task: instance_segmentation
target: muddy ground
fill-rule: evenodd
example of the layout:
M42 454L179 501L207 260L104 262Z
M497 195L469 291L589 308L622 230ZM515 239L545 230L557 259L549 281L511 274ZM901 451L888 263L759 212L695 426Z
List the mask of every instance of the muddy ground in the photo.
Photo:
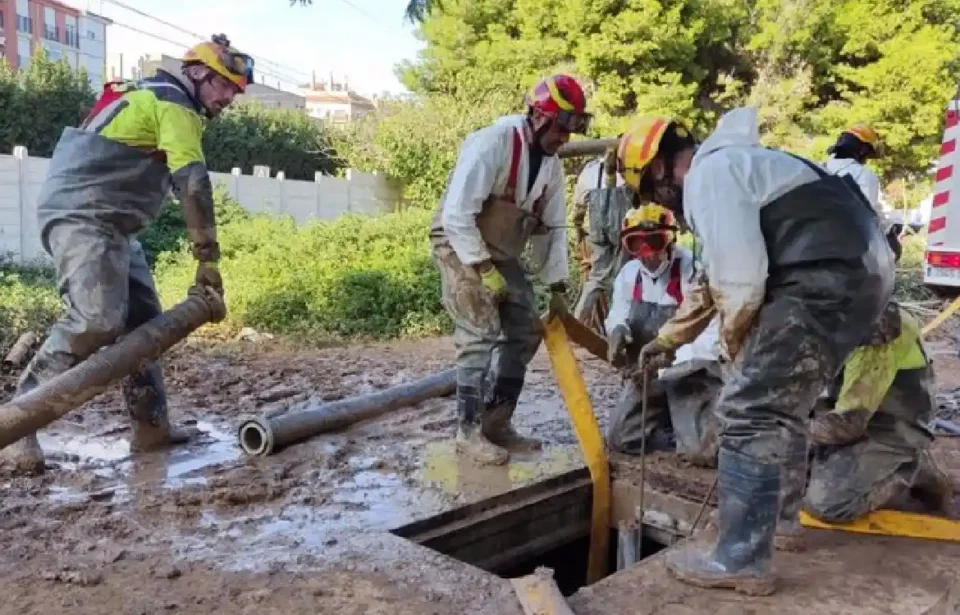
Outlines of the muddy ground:
M0 613L373 613L510 613L517 608L508 586L486 574L425 550L409 551L408 544L387 532L410 522L580 465L576 444L543 350L534 360L517 419L518 427L548 441L546 452L500 470L476 469L453 454L453 399L440 399L289 448L267 459L244 458L235 443L235 429L243 415L314 396L329 400L370 392L452 366L453 344L442 339L313 351L288 351L245 341L218 346L192 344L178 347L163 359L173 420L194 422L205 434L199 442L176 451L131 457L125 441L129 433L119 390L111 390L40 434L50 467L44 477L4 479L0 521L0 581L5 588ZM619 393L620 379L608 366L579 354L601 426ZM945 417L956 414L960 367L952 342L944 338L935 342ZM652 479L660 488L701 493L711 480L709 474L690 476L663 457L653 462ZM9 398L13 375L7 374L3 396Z

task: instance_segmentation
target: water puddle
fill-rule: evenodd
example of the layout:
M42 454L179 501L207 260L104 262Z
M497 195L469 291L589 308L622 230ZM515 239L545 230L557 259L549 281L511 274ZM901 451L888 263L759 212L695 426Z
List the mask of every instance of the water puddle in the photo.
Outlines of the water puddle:
M509 464L502 466L485 466L477 464L457 454L454 440L434 441L427 444L422 468L417 475L418 479L468 503L495 496L533 483L554 476L583 467L582 457L578 447L570 446L546 448L538 454L524 456L512 455Z

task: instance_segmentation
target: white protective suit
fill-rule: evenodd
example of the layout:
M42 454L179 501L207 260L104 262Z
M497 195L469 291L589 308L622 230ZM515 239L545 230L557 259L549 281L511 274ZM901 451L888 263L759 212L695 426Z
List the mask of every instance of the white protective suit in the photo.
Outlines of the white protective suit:
M831 157L823 166L828 173L841 176L850 176L857 184L876 212L880 213L881 209L880 202L880 184L878 176L868 167L852 159L843 159Z
M643 302L665 308L677 308L681 302L669 291L675 264L678 260L679 289L683 297L688 293L694 280L694 261L692 253L686 248L675 245L671 249L670 258L664 261L657 271L649 271L638 258L631 259L621 268L615 280L609 311L605 324L606 331L611 331L619 325L630 325L631 313L636 292L636 284L639 276L642 285L640 294Z
M727 357L738 349L746 328L751 324L764 299L769 264L765 241L760 224L760 209L799 186L817 181L817 174L801 161L760 146L756 109L748 107L733 110L724 115L713 134L705 140L694 157L684 183L684 213L702 241L704 264L712 295L720 313L720 338ZM720 194L724 207L717 206ZM725 147L731 145L743 145L751 147Z
M535 201L542 196L544 207L541 218L550 231L531 237L531 264L538 269L541 280L547 284L567 280L569 264L565 230L566 214L562 163L557 156L544 156L532 189L528 191L529 156L528 151L533 137L524 116L504 116L490 126L477 130L466 137L460 151L457 163L442 201L442 224L448 241L462 263L471 265L490 259L491 255L477 227L475 219L488 197L505 193L511 166L514 129L520 129L523 151L520 159L515 196L516 206L525 211L532 211Z

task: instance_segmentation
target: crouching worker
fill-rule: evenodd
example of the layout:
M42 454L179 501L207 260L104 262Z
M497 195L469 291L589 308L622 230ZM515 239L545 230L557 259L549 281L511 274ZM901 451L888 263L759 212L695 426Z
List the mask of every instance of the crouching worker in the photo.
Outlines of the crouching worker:
M623 266L615 279L609 314L605 324L608 335L609 361L616 367L626 367L628 374L636 364L639 352L643 345L655 338L660 327L676 313L694 277L693 257L689 250L676 244L677 225L673 212L659 205L648 204L628 211L623 221L620 235L623 248L632 259ZM641 390L634 377L629 377L611 419L607 435L608 443L613 450L628 453L639 453L642 441L656 431L662 434L664 425L668 420L664 404L653 404L654 411L648 410L646 434L641 433ZM652 448L672 450L672 444L662 438ZM659 399L663 391L656 385L648 390L648 396Z
M584 92L572 77L557 74L542 81L527 95L527 115L505 117L490 126L474 132L465 139L442 202L430 228L433 256L441 275L443 305L454 320L457 361L458 450L481 463L502 464L508 461L509 451L537 450L541 443L519 435L510 424L524 383L527 365L538 349L543 332L532 287L519 260L529 240L532 244L532 259L557 300L565 290L568 271L564 185L561 161L555 154L573 132L584 133L589 123Z
M253 59L232 49L223 35L187 50L178 73L159 70L155 77L135 82L107 83L104 92L79 128L65 128L52 157L47 178L39 199L38 220L43 246L53 259L61 294L68 307L20 378L17 396L69 369L118 337L161 314L161 307L143 251L135 236L156 216L171 185L179 193L193 254L198 261L195 282L222 294L222 281L216 265L219 257L211 184L202 153L203 119L215 117L227 107L252 79ZM150 363L124 382L123 391L133 430L131 450L143 450L186 441L190 433L170 426L162 374L158 364ZM45 461L35 433L7 447L2 454L5 464L24 472L41 472Z
M809 428L814 455L804 508L812 515L827 522L849 521L883 507L895 507L909 495L918 500L928 512L949 516L953 490L948 476L937 468L928 450L933 437L926 427L935 412L934 373L925 351L917 321L894 302L890 302L865 343L854 350L845 363L841 392L834 409L814 419Z

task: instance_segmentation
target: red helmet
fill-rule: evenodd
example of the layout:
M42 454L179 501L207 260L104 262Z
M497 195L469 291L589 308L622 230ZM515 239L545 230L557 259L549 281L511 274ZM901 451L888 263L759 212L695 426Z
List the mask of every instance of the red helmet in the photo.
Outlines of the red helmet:
M563 128L570 132L585 133L589 125L592 115L586 112L586 96L580 84L572 77L568 75L560 74L548 77L537 83L525 97L525 103L529 109L534 109L553 119Z

